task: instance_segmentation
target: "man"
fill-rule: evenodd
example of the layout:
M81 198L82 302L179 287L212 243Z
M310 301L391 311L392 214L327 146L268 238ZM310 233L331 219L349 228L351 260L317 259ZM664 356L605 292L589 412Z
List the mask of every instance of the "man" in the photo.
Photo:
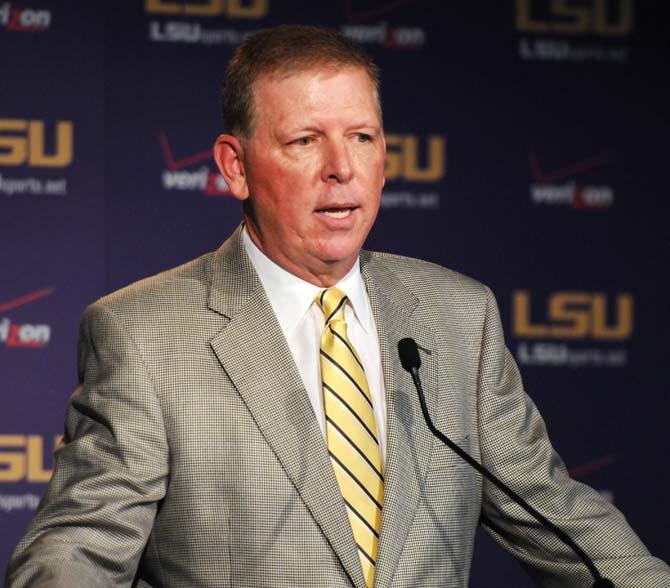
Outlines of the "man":
M619 588L669 586L670 572L664 563L650 556L620 514L595 492L571 480L550 445L540 416L524 392L514 362L506 351L494 299L486 286L427 262L360 250L379 209L385 150L376 68L360 49L337 34L307 27L284 27L259 33L240 47L227 70L223 101L228 132L217 139L214 156L233 194L244 202L244 224L216 252L103 298L86 310L81 327L80 384L71 401L64 445L57 452L55 474L30 530L18 547L8 573L9 586L373 587L467 586L476 525L482 521L497 540L515 554L544 586L590 586L589 573L561 543L432 437L423 420L410 376L400 368L396 349L399 339L412 336L419 344L427 403L438 426L576 539Z

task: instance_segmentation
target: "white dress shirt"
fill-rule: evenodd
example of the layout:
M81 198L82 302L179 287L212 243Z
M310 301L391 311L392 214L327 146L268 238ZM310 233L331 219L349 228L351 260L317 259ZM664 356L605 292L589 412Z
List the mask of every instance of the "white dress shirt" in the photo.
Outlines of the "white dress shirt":
M317 294L323 289L297 277L273 262L253 243L245 227L242 234L244 247L258 275L268 297L287 342L325 438L326 428L320 370L320 340L324 325L323 313L314 301ZM386 409L385 392L377 331L367 292L360 273L360 266L358 260L351 269L335 286L347 295L349 302L344 309L348 336L363 362L372 398L382 460L385 461L386 447Z

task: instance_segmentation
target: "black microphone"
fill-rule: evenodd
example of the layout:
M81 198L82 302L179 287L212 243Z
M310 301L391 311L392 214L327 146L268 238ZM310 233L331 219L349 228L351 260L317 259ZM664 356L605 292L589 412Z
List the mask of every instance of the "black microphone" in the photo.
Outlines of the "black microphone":
M589 570L594 579L593 588L614 588L614 584L609 579L603 578L590 557L562 530L540 513L515 492L441 432L433 423L428 411L418 371L421 364L420 358L416 342L410 338L404 338L398 342L398 349L401 363L404 369L410 373L417 390L423 415L429 429L434 435L476 470L485 477L544 526L550 530L579 557Z

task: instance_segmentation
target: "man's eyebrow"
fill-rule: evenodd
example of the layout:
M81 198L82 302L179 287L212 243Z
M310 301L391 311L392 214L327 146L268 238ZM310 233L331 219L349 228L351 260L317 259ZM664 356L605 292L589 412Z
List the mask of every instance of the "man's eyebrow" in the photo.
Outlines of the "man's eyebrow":
M281 134L291 135L292 134L306 132L312 132L319 133L323 132L319 126L313 125L306 125L304 126L298 126L292 127L281 132Z
M349 131L358 131L365 132L369 134L376 134L381 133L383 129L381 125L358 125L350 128Z
M276 135L281 137L285 137L301 133L308 133L323 134L326 132L324 128L319 125L308 124L304 126L299 125L278 131ZM372 132L381 132L383 126L378 122L368 120L370 121L358 121L345 127L345 132L350 132L356 130L364 130Z
M362 128L371 129L381 129L381 125L379 122L369 121L361 121L350 125L346 128L351 129L358 129Z

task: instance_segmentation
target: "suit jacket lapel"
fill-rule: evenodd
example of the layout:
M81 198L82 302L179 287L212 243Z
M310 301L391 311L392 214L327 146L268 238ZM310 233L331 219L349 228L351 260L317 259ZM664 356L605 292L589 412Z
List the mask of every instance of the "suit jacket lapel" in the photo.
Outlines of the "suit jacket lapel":
M362 252L361 265L378 331L387 402L387 452L385 468L385 493L379 554L377 562L376 586L390 586L420 498L433 444L433 438L424 422L417 394L410 376L402 367L398 357L397 342L404 337L412 337L419 347L422 361L421 374L429 410L435 406L438 387L437 376L437 361L433 331L410 316L419 301L382 263L371 258L370 253Z
M226 373L233 383L308 509L321 528L355 585L364 587L364 581L351 530L322 434L292 356L265 292L243 248L239 229L213 256L210 268L210 308L229 318L228 326L211 341L211 345Z

